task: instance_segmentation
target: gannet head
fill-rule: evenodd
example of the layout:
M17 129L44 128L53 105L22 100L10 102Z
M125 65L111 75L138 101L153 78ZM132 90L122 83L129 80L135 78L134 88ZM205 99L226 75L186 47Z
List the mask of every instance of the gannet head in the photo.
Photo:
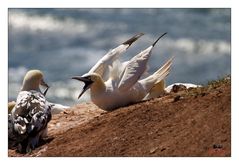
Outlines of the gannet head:
M39 70L31 70L27 72L24 78L22 88L21 90L24 91L35 90L39 90L39 86L41 85L47 88L48 89L49 87L45 82L43 78L43 73ZM45 94L47 90L44 92L44 96Z
M94 82L98 82L103 80L102 79L100 75L96 73L88 73L86 74L82 75L84 76L75 76L71 78L74 79L84 82L85 85L84 86L81 92L78 97L78 99L82 96L84 92L90 88L94 83Z

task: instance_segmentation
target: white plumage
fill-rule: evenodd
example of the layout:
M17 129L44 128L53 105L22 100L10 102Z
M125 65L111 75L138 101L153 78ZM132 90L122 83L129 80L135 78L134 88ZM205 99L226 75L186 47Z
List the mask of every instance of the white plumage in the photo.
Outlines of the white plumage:
M115 61L119 59L118 58L130 47L130 45L143 35L144 35L143 33L139 33L128 40L126 41L122 44L115 48L111 50L105 55L92 67L88 73L96 73L100 75L104 80L107 80L110 73L108 73L111 66L111 68L114 66L112 66Z
M142 75L147 69L147 63L151 55L152 50L155 45L161 37L165 35L166 33L161 36L150 46L135 56L131 60L121 63L118 60L119 56L135 41L143 34L141 33L138 35L136 35L108 53L100 60L95 64L90 71L82 76L76 76L72 78L85 82L85 85L79 97L88 89L91 88L91 99L96 105L105 110L111 110L134 103L138 102L144 99L148 95L152 92L158 92L156 91L151 91L155 88L153 88L163 81L169 73L173 59L169 59L161 68L151 75L141 80L140 79ZM109 76L102 78L107 69L109 69Z
M23 82L22 88L17 98L16 103L9 115L8 130L9 147L17 146L18 151L22 153L29 152L37 146L41 137L46 136L47 130L47 125L51 118L51 105L47 101L44 95L47 90L43 93L40 91L39 84L49 88L47 84L44 81L42 72L38 70L30 70L25 76Z

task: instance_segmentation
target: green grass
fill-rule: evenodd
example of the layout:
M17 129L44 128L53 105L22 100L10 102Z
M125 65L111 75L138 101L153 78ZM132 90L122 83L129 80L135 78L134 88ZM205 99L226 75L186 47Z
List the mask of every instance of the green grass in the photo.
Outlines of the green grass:
M175 94L175 96L179 95L185 98L188 97L192 97L196 98L202 96L204 96L215 90L217 88L221 86L222 85L230 84L231 82L231 77L232 76L228 75L222 78L220 78L216 80L209 81L207 85L202 87L188 89L188 90Z
M231 77L232 76L228 75L222 78L218 78L218 80L215 80L209 81L207 86L210 88L216 88L222 84L227 84L231 83Z

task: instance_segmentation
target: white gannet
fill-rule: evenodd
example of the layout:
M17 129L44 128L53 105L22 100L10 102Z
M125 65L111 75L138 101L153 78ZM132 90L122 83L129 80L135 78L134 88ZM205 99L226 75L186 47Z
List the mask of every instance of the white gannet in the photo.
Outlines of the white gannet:
M31 70L26 73L24 78L21 90L18 95L15 106L14 106L8 119L8 138L10 146L17 145L17 150L22 153L29 152L37 146L40 138L46 136L47 130L47 125L51 118L51 105L47 101L44 95L45 95L49 87L44 81L42 72L38 70ZM39 87L41 85L47 88L42 94Z
M111 58L117 61L118 54L114 56L112 52L108 53L87 73L82 76L76 76L71 78L81 81L85 83L83 89L78 98L80 98L85 91L90 88L91 99L93 103L102 109L109 111L124 106L141 101L144 97L150 93L152 89L163 81L169 73L171 66L172 62L172 58L167 61L161 68L151 75L141 80L140 78L147 68L147 64L148 60L151 55L151 51L161 37L167 33L165 33L157 39L152 45L135 56L130 60L123 63L117 62L110 60L101 60ZM106 68L107 66L112 65L108 79L104 80L102 77L103 73L101 68ZM124 51L131 45L133 40L131 39L116 48L123 47ZM123 53L119 49L118 52Z

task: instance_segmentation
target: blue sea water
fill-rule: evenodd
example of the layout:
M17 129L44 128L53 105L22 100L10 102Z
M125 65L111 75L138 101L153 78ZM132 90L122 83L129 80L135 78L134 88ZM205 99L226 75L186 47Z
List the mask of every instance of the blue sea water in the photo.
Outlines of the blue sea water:
M125 9L65 9L9 9L9 52L8 56L9 70L9 100L15 100L25 74L30 69L39 69L43 71L45 75L45 79L51 87L46 95L51 101L64 104L71 105L84 101L89 100L89 95L85 94L81 100L76 99L82 87L81 83L71 79L72 76L84 74L109 50L117 46L138 32L145 32L144 36L131 46L127 53L122 56L122 60L128 60L145 48L146 48L159 36L165 32L169 33L165 37L161 39L153 51L149 63L150 68L148 73L152 73L160 67L170 57L174 56L173 67L166 81L168 85L177 82L187 82L199 84L205 84L210 81L231 73L231 54L230 50L231 42L231 13L230 9Z

